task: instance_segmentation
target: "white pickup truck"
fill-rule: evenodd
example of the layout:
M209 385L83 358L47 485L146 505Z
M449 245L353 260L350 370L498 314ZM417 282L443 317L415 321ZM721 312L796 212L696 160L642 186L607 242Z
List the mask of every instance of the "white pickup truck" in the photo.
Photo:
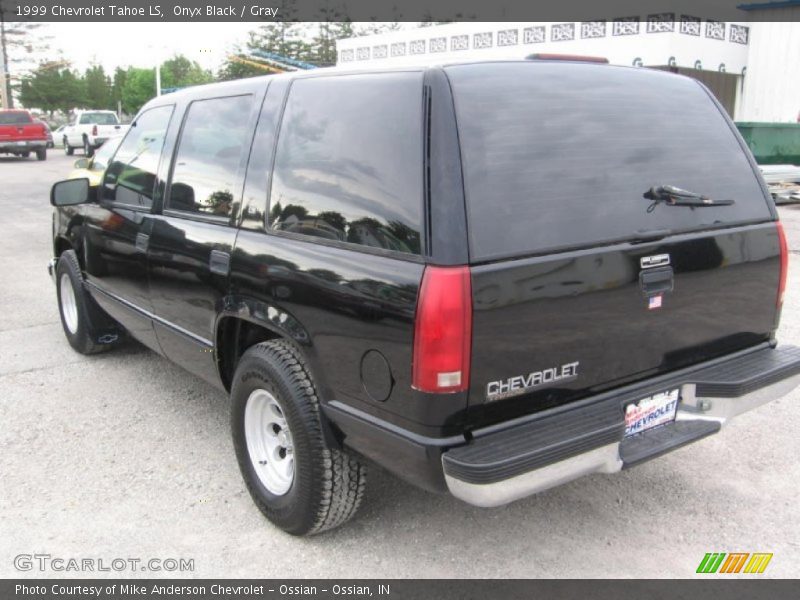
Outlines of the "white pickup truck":
M92 156L96 148L102 145L107 139L123 135L128 127L121 124L115 112L103 110L89 110L87 111L77 111L69 124L63 129L63 145L67 155L73 155L75 148L83 148L85 156Z

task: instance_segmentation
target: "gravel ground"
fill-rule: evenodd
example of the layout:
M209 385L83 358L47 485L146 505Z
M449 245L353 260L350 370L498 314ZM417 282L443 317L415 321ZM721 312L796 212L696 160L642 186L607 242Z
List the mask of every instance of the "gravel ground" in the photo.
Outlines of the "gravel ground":
M100 357L83 357L71 351L62 334L53 287L44 268L50 255L49 185L67 174L72 160L53 150L47 163L0 157L0 205L4 254L0 267L0 513L0 577L20 576L14 565L15 555L42 553L65 558L181 558L194 559L194 570L181 576L212 577L691 577L706 551L775 553L765 576L797 577L800 560L800 523L796 513L800 471L800 392L738 418L720 434L621 474L592 476L495 510L476 509L449 497L427 494L373 467L363 508L350 525L312 539L295 539L271 527L253 505L239 476L229 436L226 396L135 343ZM800 206L781 208L793 254L780 339L800 344ZM126 571L121 576L149 576L145 573Z

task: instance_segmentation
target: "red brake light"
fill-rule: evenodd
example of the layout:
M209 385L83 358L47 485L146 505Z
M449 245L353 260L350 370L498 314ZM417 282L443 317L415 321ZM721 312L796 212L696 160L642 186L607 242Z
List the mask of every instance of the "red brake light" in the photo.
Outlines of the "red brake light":
M92 129L92 134L93 136L97 136L98 134L98 129L97 125L94 125Z
M581 55L546 53L536 53L526 56L527 60L563 61L584 62L603 64L609 64L609 60L604 57Z
M452 267L442 267L428 266L424 272L418 300L415 325L412 376L412 386L419 391L435 393L465 391L469 385L472 333L472 298L470 269L466 266Z
M777 302L778 308L782 307L784 294L787 282L788 268L788 260L789 256L787 240L782 223L779 221L776 223L779 240L780 254L780 275Z

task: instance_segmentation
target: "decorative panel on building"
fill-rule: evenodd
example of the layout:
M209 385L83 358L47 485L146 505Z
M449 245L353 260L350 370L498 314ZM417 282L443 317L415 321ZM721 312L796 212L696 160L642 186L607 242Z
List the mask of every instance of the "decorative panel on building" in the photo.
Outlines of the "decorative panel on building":
M674 32L674 13L658 13L649 15L648 14L647 28L648 33Z
M581 38L585 39L590 38L601 38L606 36L606 21L589 21L581 23Z
M734 24L730 24L730 41L736 43L747 45L749 40L749 29L747 26L743 26Z
M551 41L557 42L560 41L567 41L575 39L575 24L573 23L554 24L551 29Z
M701 35L701 19L699 18L687 15L681 15L680 33L688 35L699 36Z
M510 46L518 44L518 29L512 29L506 30L498 31L497 38L497 46Z
M639 33L640 23L638 15L632 17L614 18L613 24L612 35L616 36L631 35L635 35Z
M523 29L523 43L525 44L542 43L546 41L546 30L545 26L536 26Z
M706 23L705 36L706 38L718 40L725 40L725 23L723 22L708 20Z
M467 50L469 47L469 35L458 35L451 38L451 51Z

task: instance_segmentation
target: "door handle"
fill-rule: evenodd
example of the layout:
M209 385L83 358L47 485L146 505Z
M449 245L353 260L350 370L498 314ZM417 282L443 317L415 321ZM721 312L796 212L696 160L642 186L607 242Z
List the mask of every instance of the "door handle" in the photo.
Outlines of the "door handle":
M230 274L230 255L229 253L217 250L212 250L210 254L209 263L210 271L215 274L226 276Z
M663 267L661 268L649 269L645 270L640 273L640 285L644 295L648 297L672 291L674 286L674 275L672 267Z
M135 246L137 250L143 253L146 253L148 249L150 236L144 233L137 233L135 241Z

